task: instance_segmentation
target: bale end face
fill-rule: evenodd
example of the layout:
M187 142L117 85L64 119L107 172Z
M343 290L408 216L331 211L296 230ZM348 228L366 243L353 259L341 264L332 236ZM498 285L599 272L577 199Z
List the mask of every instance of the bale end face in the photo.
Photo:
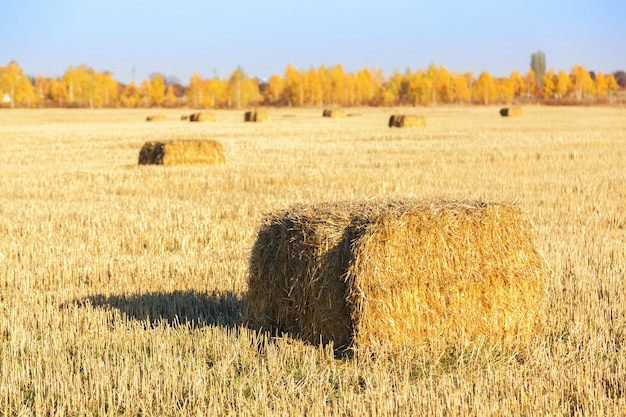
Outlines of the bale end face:
M544 289L542 275L543 261L534 247L528 224L516 207L501 204L465 201L435 201L397 200L374 202L345 202L293 207L265 218L250 256L249 287L246 315L252 327L291 333L312 343L333 342L338 346L399 348L433 343L484 340L512 343L528 340L541 326Z

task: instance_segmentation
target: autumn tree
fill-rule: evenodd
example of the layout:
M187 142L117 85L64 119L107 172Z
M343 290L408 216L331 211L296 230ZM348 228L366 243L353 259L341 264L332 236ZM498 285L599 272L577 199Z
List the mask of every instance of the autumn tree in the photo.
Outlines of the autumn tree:
M594 83L589 73L585 68L580 65L575 65L572 69L570 75L571 83L571 87L575 95L576 99L580 101L583 98L593 92Z
M470 98L470 91L468 86L467 79L463 74L456 74L453 76L452 85L453 95L452 102L457 99L459 104L465 103L469 102Z
M5 67L0 67L0 98L8 97L10 105L12 108L17 105L30 106L36 100L32 84L29 78L25 75L17 62L13 60Z
M157 74L152 74L151 79L149 82L149 105L154 106L162 106L164 102L165 96L165 80L162 74L156 73Z
M551 98L556 96L558 79L557 75L554 70L555 69L550 68L547 73L545 73L542 80L543 90L543 96L546 98Z
M290 64L288 64L285 73L285 78L284 82L285 86L283 91L286 102L291 106L295 104L301 107L304 105L304 87L301 73L294 67Z
M274 105L278 103L281 99L283 94L283 78L277 74L273 74L270 78L263 94L264 98L264 102L267 104Z
M555 93L558 99L561 99L566 96L570 88L571 83L570 78L567 72L561 69L558 74L555 89Z
M515 87L513 81L509 78L504 77L497 80L496 84L498 92L498 96L500 100L506 103L511 103L515 95Z
M128 84L124 88L121 95L120 99L121 103L124 107L133 108L137 107L139 103L141 98L139 90L133 80Z
M528 98L535 94L536 84L536 74L535 72L531 67L524 78L525 86L525 91Z
M195 108L200 108L202 104L203 98L203 91L202 85L203 81L197 72L194 72L190 78L189 85L187 91L187 102L190 107Z
M493 102L497 99L498 93L497 88L492 76L486 71L483 71L479 76L474 89L474 97L481 102L486 105Z

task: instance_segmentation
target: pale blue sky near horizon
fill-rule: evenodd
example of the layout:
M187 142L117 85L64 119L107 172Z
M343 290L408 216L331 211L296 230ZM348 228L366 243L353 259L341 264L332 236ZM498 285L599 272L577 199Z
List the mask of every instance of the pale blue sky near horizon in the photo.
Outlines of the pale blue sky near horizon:
M112 71L114 79L126 83L134 78L138 83L155 72L187 84L194 71L205 79L217 75L225 79L239 66L252 77L267 78L274 74L283 75L288 63L299 69L340 64L350 73L366 67L380 68L387 77L395 71L426 69L432 62L454 72L487 71L496 76L507 76L513 70L525 73L529 67L531 54L539 50L545 53L548 68L569 71L575 63L595 71L613 72L626 69L626 1L532 0L511 2L496 0L477 2L388 0L384 2L325 0L302 2L279 0L258 1L142 0L0 0L0 66L16 60L27 75L34 76L61 77L68 67L85 64L98 71Z

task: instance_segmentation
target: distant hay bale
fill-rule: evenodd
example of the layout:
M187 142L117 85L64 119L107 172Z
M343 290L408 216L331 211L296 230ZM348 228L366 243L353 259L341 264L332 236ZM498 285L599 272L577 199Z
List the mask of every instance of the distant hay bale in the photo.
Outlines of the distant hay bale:
M247 122L266 122L270 120L270 116L269 112L265 111L247 111L244 115L244 121Z
M180 119L182 121L187 121L189 119L189 115L182 115Z
M211 113L203 112L197 112L199 113L194 113L189 116L189 121L194 122L215 122L216 120L215 114Z
M152 116L147 116L146 121L162 121L166 120L166 116L164 115L150 115Z
M258 122L266 122L270 120L270 116L269 112L265 111L257 111L256 114L255 121Z
M509 108L502 108L500 111L500 115L504 117L521 117L522 115L522 111L521 107L511 107Z
M353 201L294 206L286 210L268 214L263 220L249 259L248 290L245 317L252 328L289 333L312 343L333 342L336 347L358 347L391 349L423 345L436 342L455 343L483 340L504 344L526 342L542 326L544 293L543 260L535 248L529 223L515 205L474 201L418 200L391 200L387 201Z
M222 145L218 142L211 140L174 140L163 142L146 142L140 150L138 165L217 165L225 163L225 157L223 151Z
M339 109L326 109L324 110L323 111L323 117L336 118L345 118L346 116L345 112L343 110Z
M399 128L406 127L410 128L415 127L426 127L426 121L423 116L411 115L392 115L389 120L389 127L397 127Z
M349 113L345 115L348 117L359 117L363 115L360 113Z

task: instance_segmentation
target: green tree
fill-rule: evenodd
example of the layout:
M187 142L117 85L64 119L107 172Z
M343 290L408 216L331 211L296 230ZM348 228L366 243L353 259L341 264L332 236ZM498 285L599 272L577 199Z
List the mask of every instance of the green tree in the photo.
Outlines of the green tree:
M530 68L534 71L535 77L535 84L539 89L543 89L543 77L545 73L546 69L546 58L544 52L540 50L532 54L531 57Z

